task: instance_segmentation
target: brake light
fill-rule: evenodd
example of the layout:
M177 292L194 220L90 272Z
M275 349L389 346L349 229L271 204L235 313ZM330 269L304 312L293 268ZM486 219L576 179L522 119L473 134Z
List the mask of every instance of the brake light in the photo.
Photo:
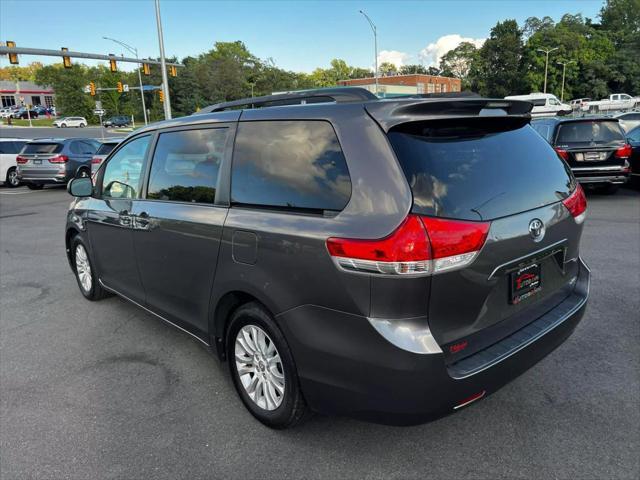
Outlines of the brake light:
M68 162L69 158L65 155L56 155L56 156L49 158L49 162L52 163L56 164L60 164Z
M587 204L586 195L585 197L584 191L580 184L577 184L576 188L567 198L562 201L564 205L575 219L576 223L581 224L584 220L586 216Z
M346 270L389 275L420 275L437 273L466 266L473 261L484 244L491 223L449 220L409 215L391 235L382 239L374 240L330 238L326 242L328 251L338 266Z
M101 159L100 157L93 157L91 163L94 164L100 164L102 160Z
M621 158L622 159L630 157L632 153L632 148L630 144L625 144L624 146L617 149L615 153L615 157L617 158Z
M26 164L28 161L29 160L25 157L21 156L17 156L16 159L17 164Z
M554 149L559 156L563 159L567 161L569 160L569 153L565 150L561 148L557 147L554 148Z

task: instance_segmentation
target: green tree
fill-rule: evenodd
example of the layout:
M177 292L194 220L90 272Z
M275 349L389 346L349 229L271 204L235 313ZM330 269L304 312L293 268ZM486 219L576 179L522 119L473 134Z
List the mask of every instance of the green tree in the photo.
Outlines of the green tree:
M399 72L399 73L403 75L414 74L426 74L427 72L426 68L422 65L416 64L413 64L409 65L404 65L400 67Z
M497 23L492 29L490 36L481 48L479 54L479 69L480 77L478 82L481 94L490 96L502 97L521 91L522 85L520 67L523 55L523 44L522 33L515 19Z
M397 67L392 63L388 62L384 62L379 65L379 71L381 75L387 75L395 73L397 73Z
M455 48L442 56L440 62L440 66L441 74L445 76L455 77L462 80L462 86L464 90L470 88L472 82L469 77L472 70L473 63L477 61L478 57L478 50L475 45L469 42L462 42Z

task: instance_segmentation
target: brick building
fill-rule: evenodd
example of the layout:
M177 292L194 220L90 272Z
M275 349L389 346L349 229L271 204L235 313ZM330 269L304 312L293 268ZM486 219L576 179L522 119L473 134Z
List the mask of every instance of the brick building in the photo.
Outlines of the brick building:
M407 75L395 75L378 77L379 89L378 87L379 96L384 97L409 94L436 93L457 92L461 91L461 80L457 78L419 74L411 74ZM366 78L342 80L337 83L343 86L357 86L365 88L374 93L375 93L375 78Z
M55 105L55 93L51 87L38 85L31 82L21 81L17 82L9 81L0 81L0 99L2 108L25 105L29 105L33 106L40 105L50 107Z

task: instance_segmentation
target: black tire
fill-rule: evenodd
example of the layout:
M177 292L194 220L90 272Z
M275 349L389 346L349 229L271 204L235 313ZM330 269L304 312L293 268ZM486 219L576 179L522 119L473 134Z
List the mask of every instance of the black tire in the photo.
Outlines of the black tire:
M85 168L80 168L76 173L75 178L83 178L90 177L90 173L89 169Z
M44 184L34 183L28 183L27 186L30 190L41 190L44 188Z
M6 178L5 181L5 185L10 188L14 188L19 186L20 182L18 178L17 177L17 171L15 167L11 167L7 172Z
M81 123L80 123L79 127L82 128L84 128L86 125L87 124Z
M73 268L79 288L84 297L91 301L97 301L110 295L99 283L91 258L89 248L79 235L76 235L71 242L71 255L73 263ZM76 256L80 244L86 254L86 260L89 266L90 270L91 284L90 288L85 288L78 272L78 260Z
M295 364L292 354L282 333L268 312L259 303L251 302L240 307L232 314L227 331L227 355L230 371L234 385L245 406L255 418L267 426L276 429L283 429L290 428L298 424L308 416L309 410L302 394ZM238 373L235 358L235 345L236 337L242 328L248 325L255 325L264 331L275 346L279 355L284 372L284 393L279 406L273 410L266 410L253 401L243 386Z
M64 123L63 123L59 126L62 128L66 128L68 126Z

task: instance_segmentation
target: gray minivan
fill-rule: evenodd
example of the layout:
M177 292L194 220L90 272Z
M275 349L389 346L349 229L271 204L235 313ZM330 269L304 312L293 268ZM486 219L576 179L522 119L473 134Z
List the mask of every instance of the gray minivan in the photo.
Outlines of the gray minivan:
M199 114L151 125L132 134L109 155L94 178L75 178L67 188L76 198L68 213L65 239L68 259L83 296L94 301L114 292L215 349L219 358L229 364L230 375L244 405L258 420L274 428L291 427L310 411L348 415L383 423L414 424L456 411L492 393L550 353L570 335L584 314L591 276L578 251L586 210L586 197L567 166L530 126L530 102L460 97L379 99L361 88L336 88L266 96L213 105Z

